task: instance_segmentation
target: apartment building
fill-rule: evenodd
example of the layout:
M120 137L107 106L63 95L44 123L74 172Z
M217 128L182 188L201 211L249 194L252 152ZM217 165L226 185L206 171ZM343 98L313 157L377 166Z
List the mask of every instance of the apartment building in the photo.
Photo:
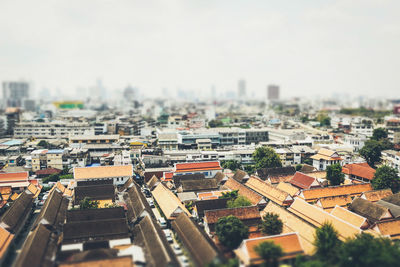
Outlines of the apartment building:
M94 135L94 127L87 123L80 123L76 122L72 123L66 122L20 122L15 125L14 130L14 137L19 138L25 138L29 137L42 138L67 137L73 135Z
M382 162L387 165L391 167L396 169L399 173L400 171L400 152L393 150L386 150L382 151Z
M40 150L36 150L31 153L32 171L36 172L37 171L43 169L51 168L55 168L61 170L65 167L64 166L68 165L68 163L65 156L66 156L67 152L66 150L56 149L58 150L52 150L42 149Z

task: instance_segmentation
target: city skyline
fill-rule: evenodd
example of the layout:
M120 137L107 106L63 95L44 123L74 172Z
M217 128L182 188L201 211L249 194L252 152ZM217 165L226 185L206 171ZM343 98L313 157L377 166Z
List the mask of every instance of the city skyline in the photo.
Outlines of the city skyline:
M106 1L64 2L44 4L40 7L29 1L21 1L26 8L20 9L20 2L4 1L0 4L0 81L24 80L33 81L36 92L46 88L54 94L59 90L66 93L81 88L90 88L100 76L108 90L123 90L129 83L147 92L162 95L162 90L208 91L213 84L218 94L236 90L239 78L246 80L247 95L265 96L267 84L279 84L282 90L282 97L322 95L329 96L335 93L345 93L353 95L390 96L397 92L400 79L395 73L399 66L400 58L397 48L400 43L400 20L395 11L400 4L395 1L370 1L318 1L290 3L256 2L252 5L237 1L204 2L190 1L151 1L144 3L137 1L122 1L117 4Z

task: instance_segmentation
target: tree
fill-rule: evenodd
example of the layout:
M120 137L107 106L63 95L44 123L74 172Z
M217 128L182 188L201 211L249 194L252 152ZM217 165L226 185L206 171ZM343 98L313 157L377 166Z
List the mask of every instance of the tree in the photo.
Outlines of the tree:
M80 201L79 209L97 209L99 206L99 201L95 200L91 200L91 198L87 197L84 198L84 199Z
M52 182L56 182L60 180L60 177L58 173L54 173L42 179L42 182L45 183Z
M344 182L344 173L342 173L342 166L338 163L327 166L327 180L329 181L330 185L334 186L339 185Z
M296 167L296 171L300 171L302 168L302 164L297 164Z
M283 251L281 247L282 246L277 245L270 241L266 242L263 242L258 245L255 247L255 251L265 262L265 266L277 267L279 262L279 258L283 256Z
M374 167L376 163L380 161L381 155L382 147L380 142L375 140L370 140L366 141L363 147L359 152L361 156L365 159L370 166Z
M275 152L273 148L269 147L258 147L254 152L252 156L255 162L255 165L256 169L267 168L280 167L282 166L281 161L279 155Z
M210 120L209 123L209 127L214 128L218 127L222 127L223 126L223 122L220 120Z
M400 179L396 170L396 169L390 167L386 165L385 165L378 168L375 173L372 181L372 185L375 190L380 189L384 189L389 188L394 192L398 192L400 188Z
M41 140L37 145L43 148L50 148L50 144L46 141L45 140Z
M324 223L321 227L316 229L314 244L316 248L316 254L317 258L321 259L321 260L333 263L337 259L338 249L341 244L341 242L338 237L338 233L330 223Z
M228 160L226 161L221 161L221 164L222 168L227 169L229 169L233 171L237 171L236 170L241 168L241 165L238 161L234 160Z
M242 207L251 206L252 204L249 199L244 196L239 196L235 199L232 199L228 200L227 205L228 208L233 208Z
M345 267L370 267L381 266L390 267L399 266L400 258L400 251L399 246L395 244L388 238L374 238L371 234L361 233L356 236L355 238L347 240L340 249L339 258L339 265Z
M238 196L238 190L232 190L234 191L222 192L222 193L220 197L218 198L223 199L236 199Z
M278 214L268 212L263 216L263 220L259 227L264 234L271 235L281 234L282 232L283 227L283 223L280 219Z
M388 137L388 133L386 129L382 128L377 128L373 130L373 136L370 138L373 140L379 141Z
M244 165L243 169L250 175L255 173L255 165Z
M243 224L243 222L233 215L228 215L230 216L223 217L219 219L216 225L216 233L220 242L225 246L230 249L235 249L239 246L241 242L249 236L249 232L248 227Z

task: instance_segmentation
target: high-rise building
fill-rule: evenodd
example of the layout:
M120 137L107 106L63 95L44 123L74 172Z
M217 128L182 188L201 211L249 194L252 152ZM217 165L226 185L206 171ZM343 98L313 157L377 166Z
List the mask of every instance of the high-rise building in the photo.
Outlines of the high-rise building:
M4 107L23 107L24 101L25 100L29 98L29 83L25 82L3 82L2 87L3 85L3 95Z
M268 85L267 90L267 96L268 100L279 100L280 94L280 87L277 85Z
M244 80L239 80L238 83L238 96L240 99L244 97L246 97L246 81Z

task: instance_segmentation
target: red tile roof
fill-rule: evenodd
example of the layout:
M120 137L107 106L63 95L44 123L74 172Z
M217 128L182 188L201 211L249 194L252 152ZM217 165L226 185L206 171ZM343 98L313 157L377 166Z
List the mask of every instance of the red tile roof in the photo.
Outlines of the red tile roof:
M219 161L216 161L212 162L205 162L185 163L180 163L175 165L175 171L176 173L185 172L202 171L213 170L222 170Z
M353 164L347 164L343 166L342 171L344 173L349 175L353 175L364 178L370 180L372 180L374 176L375 173L375 169L371 168L367 163L355 163Z
M316 180L315 178L307 175L300 172L296 172L292 179L289 182L293 185L299 187L303 189L309 189L311 186Z
M48 169L39 170L35 172L37 176L38 175L49 175L57 173L57 174L61 172L63 170L61 170L54 168L46 168Z
M213 210L206 210L205 213L205 220L206 220L208 224L212 224L217 223L218 219L231 215L232 215L238 218L243 221L244 220L261 219L260 213L257 206L249 206L247 207L232 208Z

